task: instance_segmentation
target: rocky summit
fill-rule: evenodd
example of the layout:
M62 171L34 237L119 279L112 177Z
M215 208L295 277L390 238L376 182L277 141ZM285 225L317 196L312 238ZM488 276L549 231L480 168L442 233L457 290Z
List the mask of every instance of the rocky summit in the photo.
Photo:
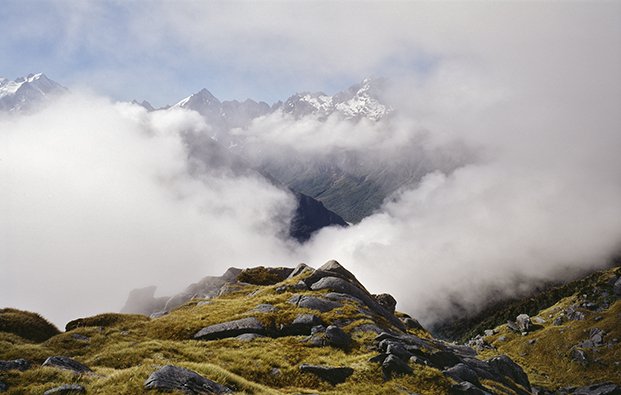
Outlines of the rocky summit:
M437 339L409 315L399 312L397 300L388 294L371 294L350 271L334 260L316 269L301 264L294 268L279 267L231 268L221 277L206 277L176 296L154 299L154 287L131 292L123 314L109 313L69 321L63 333L53 328L37 314L10 309L0 310L0 391L12 394L72 393L125 394L169 392L189 394L515 394L619 394L621 377L619 334L621 311L618 288L621 269L609 270L579 289L580 295L567 295L536 314L521 312L497 327L490 327L464 344Z

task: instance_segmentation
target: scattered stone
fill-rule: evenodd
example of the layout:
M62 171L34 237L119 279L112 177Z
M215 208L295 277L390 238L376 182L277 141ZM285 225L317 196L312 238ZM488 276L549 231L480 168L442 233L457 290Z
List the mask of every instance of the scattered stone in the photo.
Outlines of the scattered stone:
M563 395L567 394L578 395L621 395L621 387L615 384L610 382L600 383L578 388L574 387L561 389L555 393L563 394Z
M484 330L484 335L487 336L493 336L494 334L494 330L489 329L485 329L487 330Z
M373 299L381 306L386 309L386 310L392 314L394 315L397 302L394 298L394 297L389 294L385 293L382 294L372 295Z
M257 306L252 310L253 312L266 313L274 312L278 310L276 307L270 304L260 304Z
M530 339L529 341L528 339L528 344L532 345L536 343L537 340L535 339Z
M615 282L613 286L613 293L618 296L621 296L621 275Z
M432 366L442 370L442 369L446 369L458 364L462 361L458 356L451 352L447 351L438 351L428 356L429 361Z
M149 315L149 318L154 319L155 319L159 318L168 314L168 311L157 311L159 312L155 312Z
M588 360L585 352L582 350L578 348L575 347L571 349L570 354L570 358L584 366L588 364Z
M382 372L385 380L389 380L393 374L411 374L413 371L406 362L394 355L391 354L386 357L382 363Z
M250 317L241 319L217 324L206 327L197 332L194 336L195 339L206 340L222 339L225 338L234 337L246 333L252 333L266 335L267 331L257 318L253 317Z
M521 333L520 329L519 328L516 323L510 320L508 320L507 323L507 327L511 330L515 332Z
M346 349L350 347L352 341L350 336L346 333L340 328L333 325L331 325L326 328L325 334L327 345L332 346L337 348Z
M406 317L406 318L402 320L404 324L407 329L419 329L424 330L423 326L415 319L410 317Z
M530 390L530 383L528 377L521 367L518 365L506 355L501 355L490 359L486 361L493 370L498 374L510 378L513 382L526 388Z
M565 311L565 313L566 317L570 320L583 320L586 318L585 317L584 313L577 310L576 310L575 306L569 306Z
M293 270L289 275L288 278L292 278L299 275L303 273L310 272L314 271L314 269L307 265L303 263L299 263Z
M80 374L92 372L90 368L73 359L67 357L61 356L53 356L46 359L42 365L47 366L54 367L71 371Z
M521 314L516 317L516 322L515 322L517 327L520 332L526 332L530 331L531 327L531 322L530 317L526 314Z
M87 336L80 334L75 333L77 334L72 334L72 338L79 341L83 341L87 342L90 341L90 338Z
M553 325L558 326L562 325L563 323L563 318L560 316L558 317L553 321Z
M166 365L151 374L144 384L144 388L149 390L154 389L162 391L169 391L178 390L188 394L219 394L232 393L232 391L227 387L205 378L197 373L187 369L171 365Z
M287 301L297 306L310 309L315 310L322 312L326 312L342 306L342 304L333 301L318 297L313 296L301 295L295 295Z
M546 323L546 319L545 321L543 318L536 316L531 318L531 322L538 325L542 325Z
M322 320L318 316L311 314L299 314L293 321L290 325L282 327L281 330L282 333L288 335L308 335L312 332L312 328L323 324Z
M501 337L500 335L497 339L497 341L502 342L506 341L506 339L507 341L506 336L502 335Z
M27 360L23 359L17 359L13 360L6 360L0 361L0 371L17 370L24 371L30 368L30 364Z
M254 333L245 333L234 337L238 340L243 341L252 341L258 338L261 338L266 336Z
M598 328L592 328L590 331L589 335L589 339L593 344L595 346L602 346L603 344L603 339L605 335L604 331Z
M594 318L594 321L597 322L601 321L603 318L602 316L598 316Z
M354 370L349 367L336 367L317 365L302 364L300 367L301 372L306 373L310 373L315 375L321 379L328 382L333 385L345 382L347 378L353 374Z
M490 393L479 388L469 382L465 381L458 384L453 385L449 390L449 395L491 395Z
M477 387L481 386L478 375L475 370L463 363L460 363L448 369L443 371L444 374L458 382L469 382L477 386Z
M43 395L60 395L79 394L86 393L86 389L82 386L77 384L63 384L63 385L50 389L44 392Z

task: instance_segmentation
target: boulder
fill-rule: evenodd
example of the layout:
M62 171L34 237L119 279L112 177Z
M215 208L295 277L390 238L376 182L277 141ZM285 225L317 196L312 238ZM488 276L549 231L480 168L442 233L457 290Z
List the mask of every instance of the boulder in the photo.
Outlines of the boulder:
M577 347L573 347L570 351L570 358L584 366L588 365L588 359L585 352Z
M301 274L314 271L314 269L304 263L299 263L293 270L289 275L288 278L292 278Z
M340 328L333 325L329 325L326 329L325 333L326 345L338 348L344 349L348 349L350 346L352 341L351 337Z
M79 394L86 393L86 389L82 386L77 384L63 384L63 385L50 389L44 392L43 395L60 395Z
M322 312L326 312L342 306L340 303L329 300L319 297L303 295L295 295L289 299L288 302L297 306L310 309L315 310Z
M394 297L389 294L385 293L381 294L372 295L373 299L381 306L386 309L386 310L392 314L394 315L397 302L394 298Z
M144 383L144 388L149 390L170 391L176 390L188 394L227 394L232 392L229 388L206 378L193 371L184 368L171 365L167 365L152 373Z
M323 278L328 277L335 277L340 278L369 294L365 288L357 279L354 275L337 262L333 260L326 263L319 268L315 270L312 274L303 280L308 286L310 286Z
M406 362L394 355L389 355L382 361L382 372L385 380L389 380L393 374L411 374L413 371Z
M411 317L407 317L402 320L402 321L407 329L420 329L424 330L423 326L415 319Z
M479 388L469 382L465 381L454 385L449 389L449 395L490 395L492 394Z
M30 364L27 360L23 359L17 359L13 360L8 360L0 361L0 371L17 370L24 371L30 368Z
M448 369L443 371L443 374L453 379L459 383L462 382L468 382L475 385L475 386L480 387L481 385L479 378L475 370L463 363L460 363Z
M455 354L449 351L439 351L431 354L427 357L431 366L435 367L439 369L446 369L454 366L460 363L461 359Z
M490 359L486 361L492 369L498 374L509 378L515 383L529 390L530 390L530 383L528 377L521 367L518 365L506 355L501 355Z
M43 366L54 367L71 371L80 374L92 372L90 368L73 359L67 357L61 356L53 356L48 358L44 361Z
M228 338L247 333L252 333L266 335L268 331L255 316L241 319L217 324L206 327L197 332L194 336L195 339L202 340L210 340Z
M615 295L620 296L621 296L621 275L615 282L613 286L613 291Z
M605 383L599 383L584 387L566 389L568 394L583 395L621 395L621 387L612 383L609 382ZM564 393L562 389L558 392Z
M277 311L278 309L274 306L270 304L259 304L253 309L252 310L253 312L264 313L268 313Z
M237 340L244 341L251 341L256 339L259 338L266 337L264 336L259 334L253 333L245 333L235 337Z
M312 328L323 324L322 320L318 316L311 314L300 314L295 318L291 324L282 327L280 331L283 335L288 335L292 336L299 335L310 335Z
M531 322L530 317L526 314L521 314L516 317L516 322L515 322L517 327L520 332L528 332L531 328Z
M303 364L299 366L302 373L310 373L315 375L321 379L328 382L333 385L345 382L347 378L353 374L354 370L349 367L334 367L328 366Z

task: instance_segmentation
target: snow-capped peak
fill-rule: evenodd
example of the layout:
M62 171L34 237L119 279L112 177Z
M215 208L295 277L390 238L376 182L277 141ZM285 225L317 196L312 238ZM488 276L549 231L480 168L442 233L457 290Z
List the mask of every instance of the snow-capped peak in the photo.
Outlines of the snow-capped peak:
M18 111L27 108L47 95L51 93L64 92L68 90L59 84L51 80L41 72L34 74L30 74L25 77L21 77L11 81L5 78L0 78L0 110Z

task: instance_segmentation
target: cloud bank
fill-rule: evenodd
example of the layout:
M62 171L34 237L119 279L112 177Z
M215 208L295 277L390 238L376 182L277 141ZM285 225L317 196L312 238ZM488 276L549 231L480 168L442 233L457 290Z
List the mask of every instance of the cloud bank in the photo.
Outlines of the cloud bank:
M75 94L66 96L34 115L0 118L0 174L2 219L0 227L0 284L2 304L41 312L60 324L76 317L103 311L118 311L130 289L141 286L158 283L164 292L174 292L207 274L223 272L229 266L246 266L258 263L289 263L287 245L278 238L288 227L287 219L294 208L294 199L258 176L249 175L232 177L207 169L191 176L181 132L201 132L206 126L198 114L181 110L149 113L137 106L113 103L101 98Z
M220 274L227 266L294 264L302 260L315 266L335 257L374 291L394 293L402 309L429 323L452 314L457 299L467 311L477 310L492 292L510 295L525 291L538 282L563 279L588 268L600 267L619 250L621 237L621 120L618 110L621 106L621 6L617 3L395 3L366 3L352 12L350 3L243 3L244 7L227 3L158 3L146 11L139 3L121 6L125 40L100 40L92 27L105 26L111 11L103 6L91 8L60 2L64 24L59 37L66 54L102 52L114 60L96 71L95 85L118 84L137 78L114 71L139 56L163 64L164 85L145 84L161 90L204 70L234 70L242 84L230 86L230 92L247 92L247 87L291 86L293 80L303 89L318 90L336 80L357 80L365 74L385 74L397 81L389 99L400 115L389 126L331 119L324 125L308 119L300 123L278 116L263 119L240 133L270 150L252 152L259 156L286 152L310 156L339 150L375 156L379 162L402 158L401 151L423 153L433 159L469 153L457 160L458 167L431 169L419 184L406 187L386 202L378 213L347 229L326 229L303 247L293 246L281 238L293 200L270 184L250 175L233 175L207 168L191 177L181 132L201 133L208 126L194 113L170 111L147 114L142 109L93 97L73 96L29 117L0 119L0 170L1 206L6 218L0 226L0 287L4 304L41 311L58 322L100 309L117 309L129 288L155 283L174 291L207 274ZM29 26L17 31L35 38L46 34L44 27ZM172 70L184 70L182 78L168 80ZM111 38L123 36L111 27Z

